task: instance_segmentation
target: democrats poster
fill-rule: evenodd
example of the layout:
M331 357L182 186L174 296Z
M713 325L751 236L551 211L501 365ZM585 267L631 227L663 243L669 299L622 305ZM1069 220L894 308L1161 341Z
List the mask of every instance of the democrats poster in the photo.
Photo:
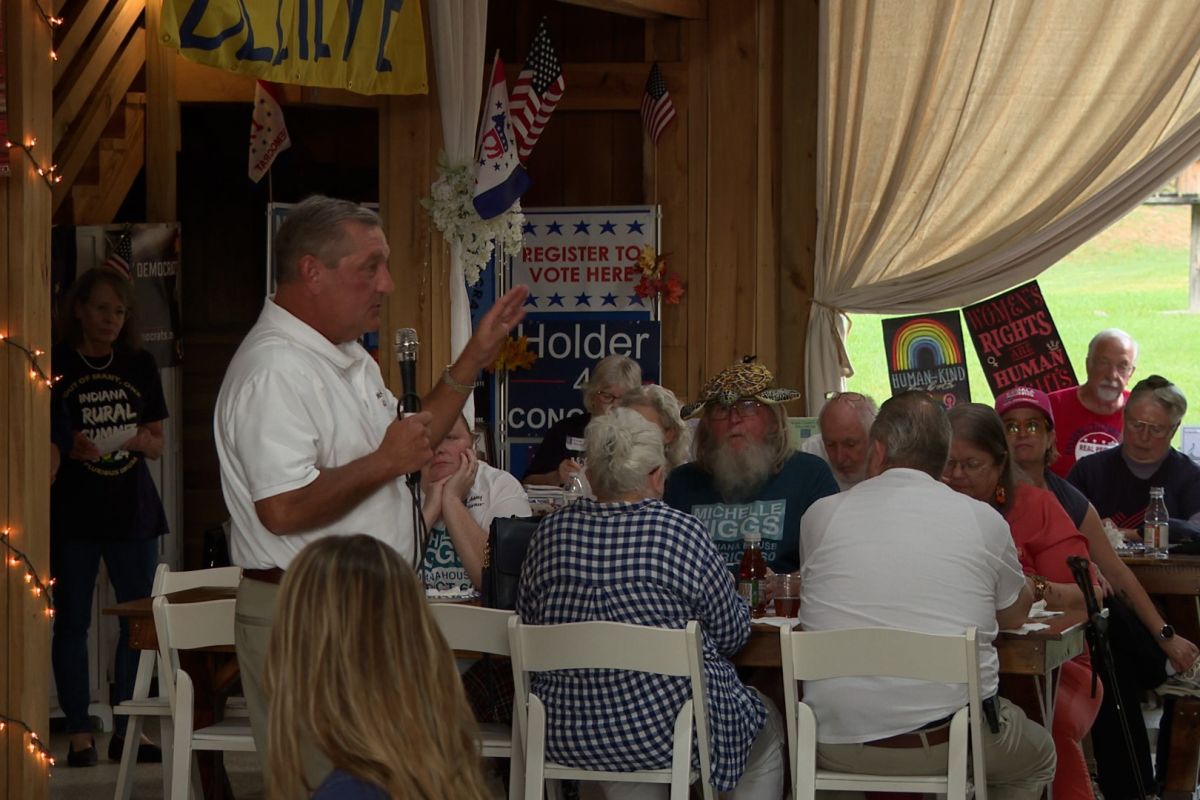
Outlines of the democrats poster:
M912 390L926 391L938 397L947 409L960 402L970 402L969 380L966 366L963 337L958 312L954 311L882 320L885 349L887 355L890 385L893 396Z
M1078 385L1077 379L1064 345L1036 280L1023 285L979 303L963 308L962 312L993 396L1018 386L1034 387L1047 393Z

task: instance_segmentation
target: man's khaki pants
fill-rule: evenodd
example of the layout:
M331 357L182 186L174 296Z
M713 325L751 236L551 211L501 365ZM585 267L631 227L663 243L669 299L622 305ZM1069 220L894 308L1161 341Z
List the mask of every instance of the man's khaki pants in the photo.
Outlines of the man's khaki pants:
M1029 720L1021 708L1003 698L997 697L999 732L993 734L985 721L983 729L989 800L1036 800L1053 779L1056 765L1056 752L1051 734L1041 726ZM873 747L862 744L817 744L817 764L822 768L848 773L897 774L937 774L946 772L949 743L910 748L893 748Z
M268 582L244 578L238 588L235 612L235 644L241 680L247 703L252 731L265 780L267 780L268 748L267 730L268 700L265 691L265 663L271 635L279 586ZM304 750L305 778L314 790L332 769L330 762L312 743L306 743Z

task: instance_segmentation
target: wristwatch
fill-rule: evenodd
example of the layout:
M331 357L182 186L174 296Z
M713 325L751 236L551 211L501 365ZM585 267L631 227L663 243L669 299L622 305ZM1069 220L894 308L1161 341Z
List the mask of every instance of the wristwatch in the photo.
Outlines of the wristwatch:
M1175 631L1172 625L1168 624L1164 624L1161 628L1158 634L1159 640L1171 640L1175 635Z

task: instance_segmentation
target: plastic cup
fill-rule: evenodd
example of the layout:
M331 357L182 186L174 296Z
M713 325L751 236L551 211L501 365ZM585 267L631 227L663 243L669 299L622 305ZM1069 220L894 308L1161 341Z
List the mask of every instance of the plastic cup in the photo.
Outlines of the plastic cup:
M784 574L772 575L769 582L772 593L775 615L779 618L793 618L797 617L800 604L800 594L801 582L799 576Z

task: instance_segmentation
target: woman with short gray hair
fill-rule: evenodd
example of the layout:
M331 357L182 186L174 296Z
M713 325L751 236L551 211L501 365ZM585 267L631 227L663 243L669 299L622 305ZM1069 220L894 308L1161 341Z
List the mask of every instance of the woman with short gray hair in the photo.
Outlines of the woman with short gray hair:
M631 409L617 408L592 420L585 431L587 466L597 499L583 499L545 518L532 538L521 574L517 611L525 623L541 625L588 621L614 621L654 627L682 628L693 618L701 623L711 734L712 783L720 791L733 791L732 797L777 798L783 795L783 740L779 714L757 693L741 683L729 659L749 638L749 611L703 524L691 515L672 509L660 500L665 482L663 442L659 427ZM688 695L688 679L624 671L596 671L585 678L560 672L538 674L531 687L547 707L547 756L558 762L578 767L622 771L665 768L671 763L674 718ZM658 796L621 784L604 790L623 789L624 796Z
M673 392L657 384L645 384L626 394L618 403L619 407L629 408L639 412L648 420L659 425L662 432L668 471L686 462L691 451L691 431L681 415L681 404Z
M586 412L564 417L552 425L535 452L525 472L523 483L532 485L567 486L574 475L583 469L582 463L584 430L591 420L608 412L625 394L641 386L642 374L640 366L629 357L618 355L610 355L598 361L592 369L583 390L583 401Z

